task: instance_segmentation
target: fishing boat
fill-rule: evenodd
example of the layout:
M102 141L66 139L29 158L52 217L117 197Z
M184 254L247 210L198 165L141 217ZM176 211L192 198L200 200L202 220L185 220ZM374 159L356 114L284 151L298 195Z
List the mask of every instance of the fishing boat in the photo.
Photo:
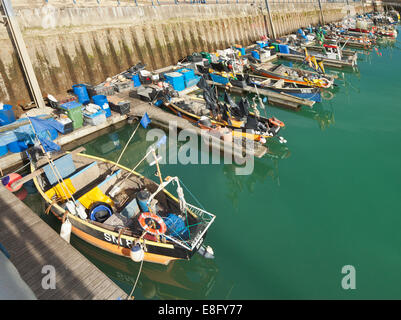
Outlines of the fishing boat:
M249 71L254 74L268 78L276 79L280 79L300 85L307 86L325 88L330 88L334 83L334 78L327 75L323 76L315 72L293 68L288 67L282 64L274 65L270 63L262 64L260 66L250 63L249 66Z
M63 222L60 235L69 242L71 232L83 240L103 250L122 256L129 257L136 262L143 261L168 265L171 261L181 259L188 260L197 252L207 258L213 258L213 251L210 246L205 247L203 243L207 232L216 216L185 201L181 180L177 177L167 177L163 180L158 162L157 149L166 142L166 135L146 153L133 170L118 164L128 144L134 136L139 124L131 136L116 162L82 153L82 147L70 152L63 152L57 144L40 137L41 131L47 131L49 123L44 120L29 118L37 140L35 146L29 150L31 165L31 173L13 183L12 188L32 179L39 193L48 205L48 210ZM145 160L153 156L157 169L158 183L136 172L135 168ZM176 196L168 190L172 185L176 185Z
M207 231L215 218L213 214L187 203L183 197L180 181L177 177L167 177L165 181L159 184L121 165L105 159L81 153L67 153L57 158L53 164L40 161L31 164L31 170L35 175L33 181L40 194L50 207L50 211L61 221L67 216L72 225L72 233L91 244L99 248L115 254L128 257L132 256L131 249L135 243L141 243L144 247L144 261L168 265L171 261L179 259L190 259L201 247ZM165 189L170 182L175 182L180 196L178 199Z
M304 57L312 56L316 58L317 60L322 59L325 65L332 66L336 66L338 65L351 67L356 66L358 56L356 52L351 50L343 50L338 44L335 40L327 41L322 45L309 45L301 46L301 49L290 47L290 53L292 54L306 56ZM306 49L308 51L303 52L302 49L305 50Z
M164 106L173 113L204 129L224 128L229 130L228 133L235 137L248 139L264 143L269 138L276 136L281 128L285 126L283 122L274 117L269 118L260 116L255 105L251 107L247 99L242 98L238 104L233 101L229 95L225 91L225 103L219 102L215 91L209 86L204 78L197 84L203 91L203 99L198 97L185 96L171 99L165 99Z
M299 84L289 81L283 79L263 78L254 75L250 75L246 77L247 79L247 84L252 87L256 86L262 89L268 89L276 92L289 94L301 98L311 100L317 102L321 102L321 96L319 87L313 87L306 85Z

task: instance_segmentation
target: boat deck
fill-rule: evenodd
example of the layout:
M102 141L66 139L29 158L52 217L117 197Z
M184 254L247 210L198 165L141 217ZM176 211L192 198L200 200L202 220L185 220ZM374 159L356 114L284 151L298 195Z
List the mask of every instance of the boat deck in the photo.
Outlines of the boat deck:
M10 255L10 260L16 267L21 277L32 290L39 300L112 300L123 299L127 297L126 293L121 289L77 250L65 241L36 214L13 194L1 185L0 190L0 207L2 211L0 217L0 241L6 249ZM41 282L48 272L42 273L43 267L47 265L54 266L56 273L56 289L44 289Z

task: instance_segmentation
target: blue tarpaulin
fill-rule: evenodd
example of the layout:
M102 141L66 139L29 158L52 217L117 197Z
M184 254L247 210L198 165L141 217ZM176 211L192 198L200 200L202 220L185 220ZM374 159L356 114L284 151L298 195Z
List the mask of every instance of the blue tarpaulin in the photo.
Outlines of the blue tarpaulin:
M35 117L29 117L29 119L34 129L39 140L43 147L46 152L54 151L58 151L60 150L60 146L48 139L47 138L46 136L41 133L45 132L49 132L50 129L55 129L60 132L61 132L61 123L60 125L57 121L53 121L46 119L42 119Z

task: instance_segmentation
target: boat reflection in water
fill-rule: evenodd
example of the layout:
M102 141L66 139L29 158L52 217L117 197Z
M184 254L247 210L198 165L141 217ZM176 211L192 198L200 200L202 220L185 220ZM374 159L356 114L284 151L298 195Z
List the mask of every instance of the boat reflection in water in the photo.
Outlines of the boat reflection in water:
M240 176L236 174L236 168L239 167L235 164L225 164L223 167L223 172L228 181L227 182L227 191L226 195L232 202L234 207L238 208L240 195L246 188L251 193L255 191L257 183L264 183L269 176L276 185L280 186L279 171L279 161L290 157L291 153L287 145L279 143L279 141L271 139L272 140L267 142L268 152L260 159L254 157L254 167L252 174Z
M133 295L137 299L159 299L163 300L188 299L207 299L214 285L218 269L213 259L207 259L197 254L189 261L173 261L167 266L144 262L138 283ZM84 255L128 294L130 293L137 277L140 268L140 264L99 249L74 236L71 239L71 243Z
M327 128L335 123L334 114L333 110L328 110L324 108L321 104L317 104L312 108L302 108L297 114L303 117L311 119L316 120L320 129L323 130Z

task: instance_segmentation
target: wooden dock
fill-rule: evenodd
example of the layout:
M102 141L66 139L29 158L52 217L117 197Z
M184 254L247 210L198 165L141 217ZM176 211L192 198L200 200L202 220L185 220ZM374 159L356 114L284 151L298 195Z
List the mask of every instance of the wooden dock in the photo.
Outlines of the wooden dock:
M109 300L126 299L126 293L121 289L77 250L63 239L36 214L13 194L1 185L0 190L0 206L1 210L0 221L0 241L10 255L10 260L16 267L21 277L32 290L39 300ZM42 268L47 265L54 266L56 275L56 289L43 289L42 280L48 273L42 273Z

